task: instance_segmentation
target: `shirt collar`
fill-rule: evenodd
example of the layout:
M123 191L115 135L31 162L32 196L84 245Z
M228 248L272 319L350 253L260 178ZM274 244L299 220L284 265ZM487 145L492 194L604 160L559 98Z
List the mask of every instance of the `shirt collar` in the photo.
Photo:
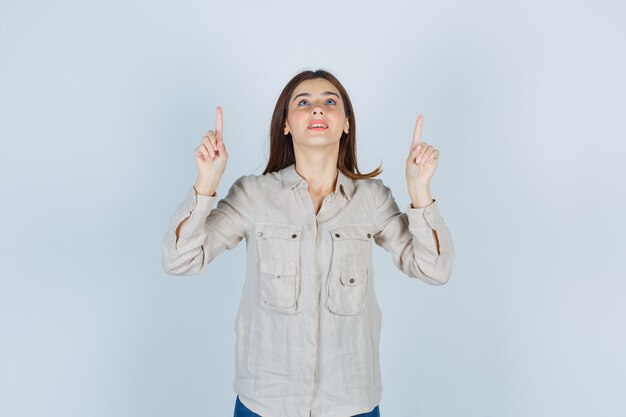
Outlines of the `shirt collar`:
M295 164L291 164L291 165L280 170L283 183L285 189L289 189L294 187L304 180L295 169ZM339 169L335 190L336 195L341 188L349 201L351 199L353 191L353 180L344 174Z

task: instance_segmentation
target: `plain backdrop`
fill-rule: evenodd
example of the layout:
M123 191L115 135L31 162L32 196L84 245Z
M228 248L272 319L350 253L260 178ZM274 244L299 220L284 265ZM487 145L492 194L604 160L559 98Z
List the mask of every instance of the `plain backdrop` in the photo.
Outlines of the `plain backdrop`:
M245 274L245 242L219 256L198 276L170 276L161 267L161 241L172 214L195 180L194 150L204 133L215 126L215 108L222 105L229 162L217 195L222 197L238 176L262 173L269 153L269 126L275 101L286 82L300 70L324 68L337 76L349 92L355 109L359 167L366 173L383 163L382 178L403 211L410 202L403 173L417 115L424 113L423 138L442 152L431 188L454 239L456 254L451 281L439 288L401 274L383 248L375 246L376 291L383 313L381 363L384 391L380 408L382 417L479 417L626 416L626 347L625 188L626 5L619 1L424 1L251 2L117 0L104 2L0 1L0 417L71 416L108 417L233 416L234 323Z

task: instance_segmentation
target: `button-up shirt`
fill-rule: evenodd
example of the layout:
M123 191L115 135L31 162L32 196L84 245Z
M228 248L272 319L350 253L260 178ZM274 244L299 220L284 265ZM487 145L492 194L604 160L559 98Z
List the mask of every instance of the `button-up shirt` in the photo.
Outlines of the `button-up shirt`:
M245 175L236 180L225 197L199 195L192 186L172 217L163 241L163 267L167 273L175 275L193 275L201 273L212 260L226 249L232 249L245 237L247 250L247 272L235 324L236 333L234 390L244 405L264 417L346 417L370 411L381 402L382 386L379 361L381 313L374 290L374 272L372 262L372 241L391 254L394 264L405 274L434 285L446 283L451 275L454 253L452 238L434 199L429 205L419 208L407 207L406 213L400 211L389 188L379 179L351 179L339 171L334 192L326 196L317 215L305 181L292 164L284 169L263 175ZM182 227L176 240L176 228L187 217L187 221ZM437 232L438 246L433 231Z

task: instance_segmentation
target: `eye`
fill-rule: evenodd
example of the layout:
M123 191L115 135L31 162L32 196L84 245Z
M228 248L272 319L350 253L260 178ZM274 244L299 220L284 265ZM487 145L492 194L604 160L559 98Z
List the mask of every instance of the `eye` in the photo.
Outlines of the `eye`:
M336 101L333 99L330 98L326 100L327 104L330 100L331 103L329 104L336 104ZM307 101L306 99L303 99L298 102L298 106L304 102L308 102Z

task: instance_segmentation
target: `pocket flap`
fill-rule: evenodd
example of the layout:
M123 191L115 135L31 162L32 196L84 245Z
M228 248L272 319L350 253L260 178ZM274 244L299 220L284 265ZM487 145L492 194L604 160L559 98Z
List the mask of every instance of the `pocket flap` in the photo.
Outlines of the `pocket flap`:
M273 275L277 278L281 276L292 276L296 275L297 267L296 263L292 261L288 261L271 259L260 259L259 262L261 272Z
M346 270L340 272L340 279L341 283L345 286L353 286L362 284L366 282L367 278L367 274L368 272L367 268L362 268L364 269Z
M331 233L333 240L354 239L363 240L370 240L372 237L372 231L373 225L369 224L351 224L347 225L336 226L329 229Z
M297 225L276 223L262 222L255 222L255 235L257 239L278 238L290 240L300 240L303 227Z

